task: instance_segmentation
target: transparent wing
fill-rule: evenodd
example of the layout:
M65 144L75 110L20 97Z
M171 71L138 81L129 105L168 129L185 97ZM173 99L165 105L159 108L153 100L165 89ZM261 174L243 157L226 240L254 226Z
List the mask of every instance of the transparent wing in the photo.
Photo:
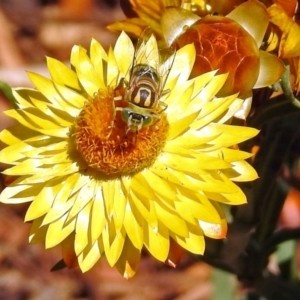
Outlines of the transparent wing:
M166 82L174 61L176 55L176 51L175 47L165 47L167 48L160 49L160 66L158 72L160 76L161 80L161 86L160 88L161 92L162 92L165 86Z
M160 58L159 51L153 30L149 27L147 27L142 33L139 38L137 42L135 55L134 60L134 66L139 64L146 65L150 66L157 70L160 62Z
M155 36L151 27L147 27L142 33L138 39L136 44L136 48L132 66L130 70L130 78L133 79L133 70L136 70L135 66L149 66L153 68L159 77L159 88L157 92L162 95L164 87L166 83L167 79L175 58L176 52L174 47L167 47L165 41L157 42Z

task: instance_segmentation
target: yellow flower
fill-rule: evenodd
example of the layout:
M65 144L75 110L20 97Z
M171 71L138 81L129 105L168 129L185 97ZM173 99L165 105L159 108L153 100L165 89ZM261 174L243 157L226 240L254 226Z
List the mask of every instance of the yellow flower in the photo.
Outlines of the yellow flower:
M231 147L258 134L256 129L228 125L224 124L241 106L243 101L235 95L222 98L214 97L226 80L227 75L218 75L213 71L188 80L195 58L194 45L186 45L166 61L161 61L157 43L153 35L143 45L141 58L153 64L157 63L158 73L172 65L164 89L161 99L168 107L163 111L156 111L157 120L137 131L128 129L129 122L121 118L129 103L123 100L129 86L121 83L128 81L135 50L128 36L122 32L115 46L106 53L97 41L92 40L89 52L79 46L74 46L71 56L71 68L52 58L47 59L51 80L34 73L28 74L36 89L20 88L13 90L20 109L9 110L5 113L20 123L1 132L0 138L8 146L0 152L0 161L14 165L3 172L7 175L19 177L1 193L0 200L7 204L31 202L24 221L32 221L30 243L45 242L46 249L61 244L65 263L70 267L78 264L83 273L92 268L101 256L105 256L111 266L116 266L123 276L130 279L137 270L142 249L146 248L155 258L163 262L168 261L172 242L195 254L203 254L205 245L204 235L214 238L223 238L226 234L226 221L219 203L238 205L246 202L245 195L234 182L252 180L257 177L256 172L245 160L252 155Z
M298 95L300 91L300 30L299 21L294 19L295 11L295 7L297 4L297 2L294 3L280 3L282 4L275 3L267 8L271 24L268 36L267 47L266 51L270 52L274 51L278 52L278 56L286 61L290 67L291 71L290 77L296 79L291 81L292 86L293 84L293 89L297 91Z

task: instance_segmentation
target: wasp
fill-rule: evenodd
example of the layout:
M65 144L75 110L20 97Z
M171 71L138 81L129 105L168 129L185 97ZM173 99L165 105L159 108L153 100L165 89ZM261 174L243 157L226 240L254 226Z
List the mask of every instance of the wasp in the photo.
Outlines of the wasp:
M161 113L167 109L167 104L160 100L162 97L170 92L169 90L164 90L164 87L175 57L175 52L172 48L158 49L155 38L150 28L146 28L139 38L137 44L132 65L130 69L129 79L128 83L124 78L120 80L125 86L125 92L124 99L126 104L125 107L115 107L115 111L120 111L122 120L127 124L127 128L125 136L130 132L135 132L136 134L143 128L148 127L154 124L160 119Z

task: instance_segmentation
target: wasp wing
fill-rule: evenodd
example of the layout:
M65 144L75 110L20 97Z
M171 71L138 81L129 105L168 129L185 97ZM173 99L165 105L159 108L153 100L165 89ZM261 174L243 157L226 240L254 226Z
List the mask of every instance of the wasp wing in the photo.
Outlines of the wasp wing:
M176 54L176 50L175 47L165 47L167 48L160 49L160 66L158 72L160 76L161 80L161 85L160 89L161 93L163 93L169 74L175 59Z

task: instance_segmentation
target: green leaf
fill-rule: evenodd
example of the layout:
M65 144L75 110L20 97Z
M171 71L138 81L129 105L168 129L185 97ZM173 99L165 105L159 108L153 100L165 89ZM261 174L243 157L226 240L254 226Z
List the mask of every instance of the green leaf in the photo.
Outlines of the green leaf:
M7 99L12 105L14 108L18 108L17 106L17 102L14 96L13 95L11 87L6 83L2 81L0 81L0 89L1 91Z

